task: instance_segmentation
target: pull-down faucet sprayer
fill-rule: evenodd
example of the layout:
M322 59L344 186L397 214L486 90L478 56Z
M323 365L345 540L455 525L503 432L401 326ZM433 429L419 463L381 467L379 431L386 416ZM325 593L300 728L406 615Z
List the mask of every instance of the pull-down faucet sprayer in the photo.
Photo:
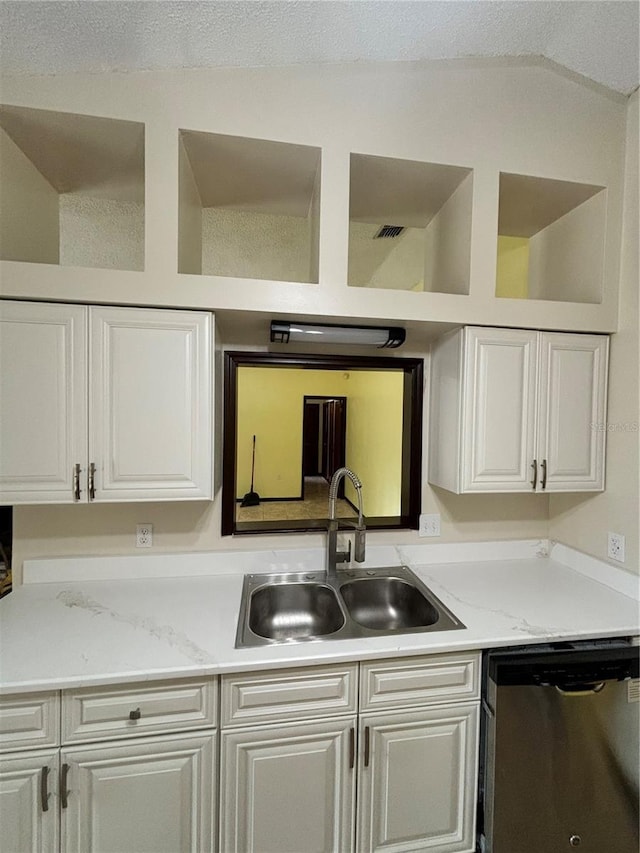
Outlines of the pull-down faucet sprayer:
M352 525L355 529L354 561L363 562L365 558L365 545L366 531L363 514L361 489L362 485L356 474L350 469L346 467L341 467L334 472L330 485L329 492L328 548L327 553L327 576L335 576L337 572L337 563L342 562L349 562L351 558L351 542L347 551L337 551L338 521L335 516L336 508L336 501L339 484L345 476L350 479L356 490L358 502L358 518L357 523L349 521L343 522Z

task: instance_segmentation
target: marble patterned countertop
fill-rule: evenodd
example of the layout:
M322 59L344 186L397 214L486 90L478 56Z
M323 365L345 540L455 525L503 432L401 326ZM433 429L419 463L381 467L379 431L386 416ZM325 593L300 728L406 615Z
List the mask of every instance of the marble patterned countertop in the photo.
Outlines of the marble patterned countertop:
M0 693L13 693L349 661L437 653L544 642L640 634L637 576L550 542L528 541L399 547L376 546L369 548L366 566L409 565L466 627L455 631L389 635L365 639L284 643L239 650L234 647L243 576L247 572L322 570L322 549L303 551L241 552L31 561L24 564L25 583L0 602Z

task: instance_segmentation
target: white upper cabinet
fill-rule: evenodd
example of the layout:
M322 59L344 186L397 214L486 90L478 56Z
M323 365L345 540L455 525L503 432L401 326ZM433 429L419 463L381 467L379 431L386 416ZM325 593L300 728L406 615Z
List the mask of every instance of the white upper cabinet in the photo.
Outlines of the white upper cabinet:
M9 302L0 307L2 323L0 375L2 402L0 417L0 498L3 503L65 503L94 501L138 501L212 498L212 343L211 314L153 309L106 308Z
M212 471L210 316L204 313L124 308L95 308L90 311L91 362L89 455L96 468L94 482L96 500L108 501L192 498L210 498Z
M3 302L0 306L0 494L2 503L26 503L69 502L73 501L75 464L87 457L87 307L44 303Z
M467 327L445 337L434 346L431 358L429 482L457 493L473 492L596 491L604 489L604 450L608 338L603 336Z

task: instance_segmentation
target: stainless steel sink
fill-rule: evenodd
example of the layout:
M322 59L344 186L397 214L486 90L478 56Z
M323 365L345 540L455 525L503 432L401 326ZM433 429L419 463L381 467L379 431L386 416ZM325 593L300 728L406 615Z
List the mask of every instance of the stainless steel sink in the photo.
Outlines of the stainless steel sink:
M248 622L250 630L258 636L271 640L298 640L318 637L333 633L344 625L345 619L334 591L329 586L308 582L301 582L272 584L258 588L251 596Z
M399 630L430 626L436 623L439 617L438 610L415 586L402 579L385 577L352 580L341 586L340 591L350 616L360 625L377 630Z
M277 643L375 637L390 634L453 630L465 627L407 566L389 568L343 570L330 577L323 572L245 575L236 640L236 648Z

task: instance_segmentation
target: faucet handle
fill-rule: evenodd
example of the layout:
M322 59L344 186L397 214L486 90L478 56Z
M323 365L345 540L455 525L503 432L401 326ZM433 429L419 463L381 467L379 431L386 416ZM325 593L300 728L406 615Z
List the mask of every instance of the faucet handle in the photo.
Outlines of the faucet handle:
M354 561L361 563L365 561L365 552L366 530L364 525L356 527L354 539Z

